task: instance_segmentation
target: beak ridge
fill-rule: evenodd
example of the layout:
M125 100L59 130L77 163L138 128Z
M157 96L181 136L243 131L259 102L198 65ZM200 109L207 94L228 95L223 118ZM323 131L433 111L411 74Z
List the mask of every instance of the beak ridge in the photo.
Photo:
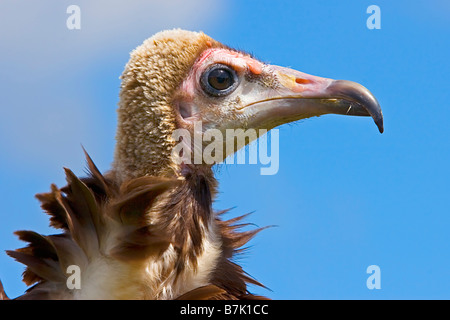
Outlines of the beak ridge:
M271 69L276 71L282 87L282 95L286 97L296 97L300 99L311 99L315 100L314 104L316 108L317 114L324 114L328 113L358 116L371 116L382 134L384 130L383 117L381 108L375 96L366 88L360 84L355 82L344 80L336 80L314 76L292 69L276 66L270 66Z

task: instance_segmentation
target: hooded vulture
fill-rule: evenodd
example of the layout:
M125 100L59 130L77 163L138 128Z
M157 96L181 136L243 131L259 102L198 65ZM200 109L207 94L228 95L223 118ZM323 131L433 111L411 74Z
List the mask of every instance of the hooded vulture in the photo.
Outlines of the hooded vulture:
M194 122L201 122L201 134L209 130L225 133L229 129L270 129L289 122L330 113L372 117L381 133L383 129L382 112L376 99L365 87L354 82L317 77L287 68L266 64L243 52L232 49L201 33L177 29L157 33L133 51L122 75L114 162L109 172L101 173L86 153L89 175L81 179L65 168L67 185L61 189L52 184L49 192L36 195L42 208L50 217L50 225L62 231L58 234L44 235L31 231L17 231L16 235L28 245L7 254L26 266L22 279L29 288L19 299L257 299L262 297L250 294L247 284L262 285L246 273L232 259L260 229L243 231L242 216L225 221L221 216L223 212L213 212L212 204L217 192L217 182L213 173L211 161L191 161L183 152L206 146L184 141L185 150L174 157L174 149L180 141L173 134L180 129L192 135L199 134ZM0 298L8 299L0 283ZM79 277L77 286L72 281L76 270ZM219 160L226 159L226 151Z

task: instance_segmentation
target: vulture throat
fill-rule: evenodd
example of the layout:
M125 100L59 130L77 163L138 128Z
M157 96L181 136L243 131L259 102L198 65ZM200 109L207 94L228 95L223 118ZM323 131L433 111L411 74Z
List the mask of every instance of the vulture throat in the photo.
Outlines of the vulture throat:
M81 179L65 168L67 184L63 189L51 184L51 191L37 195L43 210L50 215L50 225L62 231L58 234L44 235L31 231L16 231L19 238L27 242L28 246L6 253L26 266L22 279L30 288L19 299L260 299L248 291L247 284L262 285L242 270L232 259L260 229L242 231L248 224L242 223L243 216L227 220L221 218L225 211L217 212L212 209L217 184L212 167L243 146L232 140L234 147L216 151L213 160L195 157L196 151L206 149L205 139L195 140L196 136L214 132L215 137L230 130L270 129L289 122L330 113L372 117L379 130L383 133L383 116L377 100L365 87L354 82L317 77L294 70L263 63L246 53L229 48L204 34L177 29L157 33L133 51L123 73L118 112L117 141L113 164L109 172L101 173L86 153L89 175ZM0 298L7 299L0 282ZM223 144L231 143L225 138Z

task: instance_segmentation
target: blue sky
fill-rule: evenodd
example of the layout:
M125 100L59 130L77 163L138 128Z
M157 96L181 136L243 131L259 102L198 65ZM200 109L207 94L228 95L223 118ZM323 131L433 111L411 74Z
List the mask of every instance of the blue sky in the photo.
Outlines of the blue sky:
M220 168L216 174L221 187L215 209L233 208L228 217L254 212L247 220L259 226L277 225L262 232L252 241L248 253L238 259L248 272L272 290L251 287L253 292L277 299L450 299L450 206L449 83L450 31L448 20L450 5L447 1L244 1L220 2L197 0L186 6L184 1L170 0L155 5L145 1L57 1L21 1L3 0L0 4L0 149L3 155L0 159L0 278L11 298L20 295L26 288L20 280L23 267L4 254L4 250L23 246L12 233L16 230L29 229L46 234L54 233L33 194L48 190L51 182L64 186L63 165L82 175L85 163L80 145L85 147L102 171L108 170L113 156L119 77L132 49L157 31L177 27L202 31L225 44L250 52L263 61L330 78L356 81L370 89L381 103L385 119L385 133L380 135L371 119L330 115L306 120L280 128L280 169L275 176L261 176L257 165L232 165ZM81 30L71 31L66 28L66 7L75 3L81 7ZM368 30L366 8L373 3L381 8L381 30ZM366 267L377 264L381 271L381 290L368 290Z

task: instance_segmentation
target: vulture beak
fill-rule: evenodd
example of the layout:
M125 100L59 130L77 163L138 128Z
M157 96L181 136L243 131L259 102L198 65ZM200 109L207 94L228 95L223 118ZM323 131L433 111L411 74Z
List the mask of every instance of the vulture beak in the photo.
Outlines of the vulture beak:
M319 116L325 114L336 114L358 116L371 116L382 134L384 130L382 110L377 100L371 92L363 86L354 82L343 80L335 80L309 75L292 69L270 65L266 65L266 72L277 79L278 86L272 90L262 92L263 99L261 99L261 91L259 98L247 104L245 109L249 108L251 113L258 125L262 124L273 127L285 123L314 116Z

